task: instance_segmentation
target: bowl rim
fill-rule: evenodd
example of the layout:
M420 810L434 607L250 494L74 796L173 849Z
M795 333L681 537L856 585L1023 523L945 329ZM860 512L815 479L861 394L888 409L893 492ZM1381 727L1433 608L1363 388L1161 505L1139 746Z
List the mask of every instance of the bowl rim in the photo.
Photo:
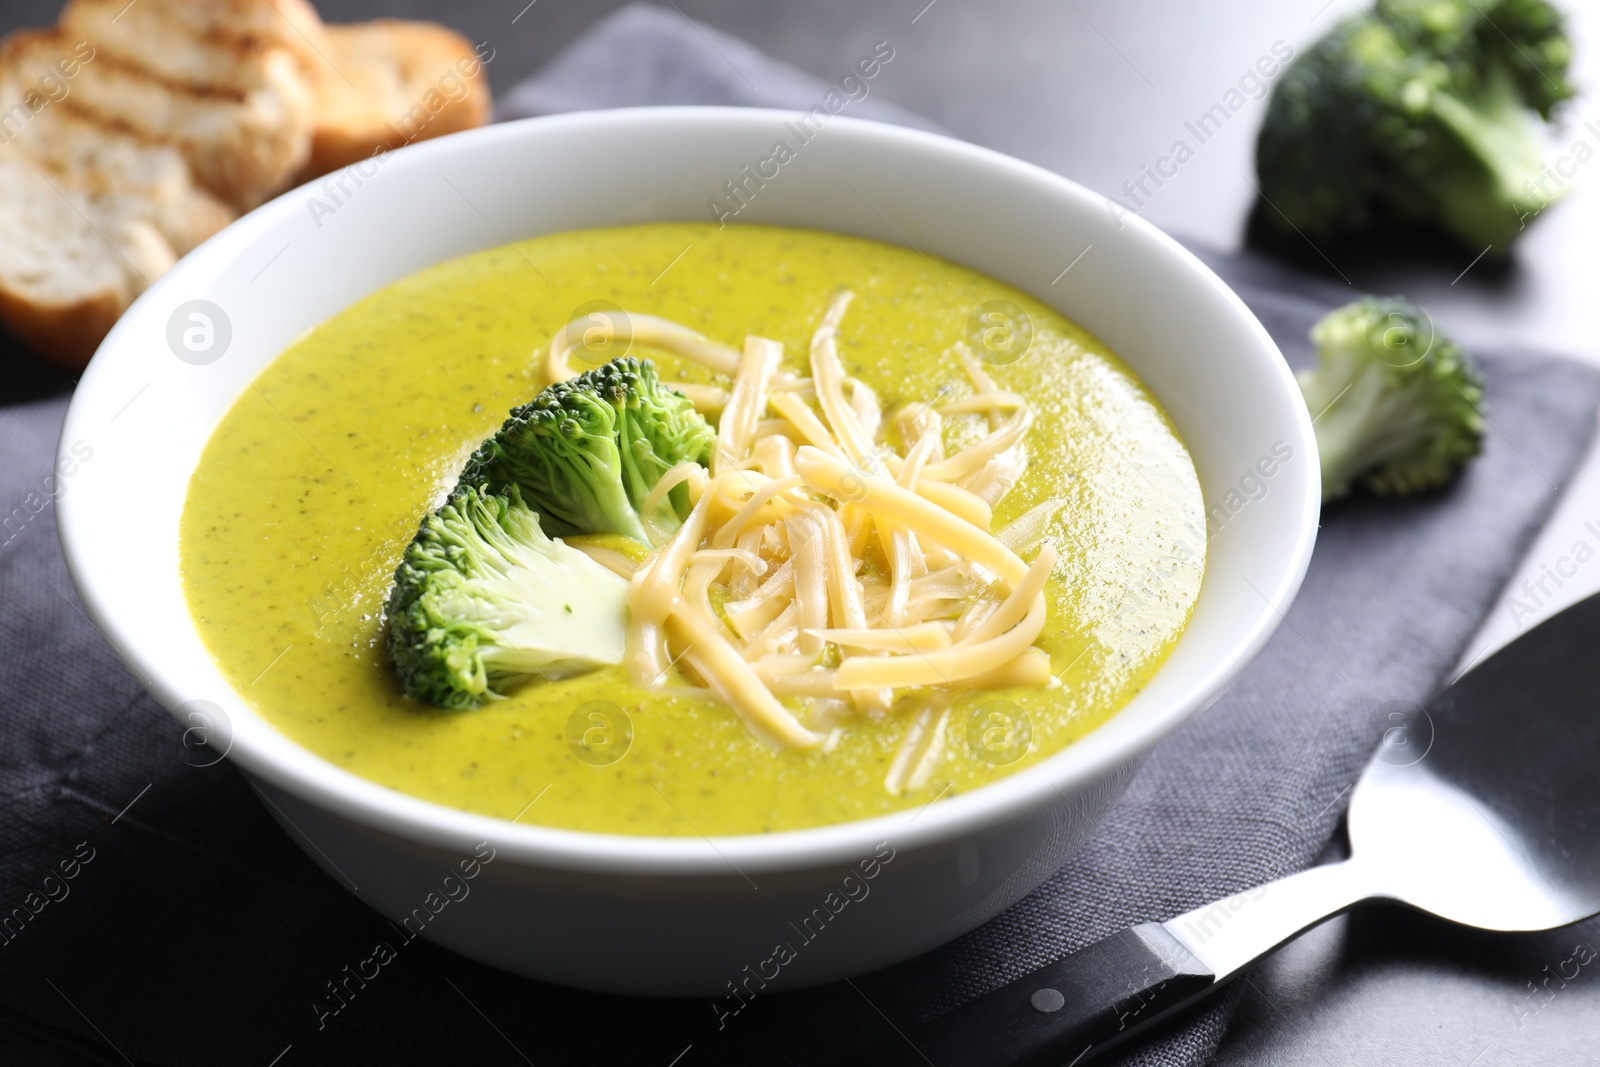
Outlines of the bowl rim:
M227 755L250 779L260 779L294 797L372 830L448 850L484 840L521 865L624 875L728 876L730 866L741 875L851 863L871 853L873 843L888 841L897 849L916 849L981 833L988 827L1026 815L1134 764L1157 743L1212 703L1261 649L1282 620L1307 571L1320 513L1320 488L1314 462L1297 508L1291 560L1272 589L1260 589L1261 608L1241 636L1187 691L1133 732L1109 729L1123 709L1080 739L1028 766L964 794L870 818L763 834L660 837L562 829L481 815L400 792L338 767L288 737L239 699L242 708L289 743L283 752L233 745ZM248 213L193 250L142 294L109 333L79 381L63 426L58 453L64 460L91 397L131 339L133 324L190 274L204 275L298 212L310 184L291 190ZM463 149L575 126L622 127L635 123L738 124L793 116L776 109L670 106L567 113L500 123L397 149L385 170L405 169ZM183 699L178 683L129 639L107 604L114 594L97 588L88 575L78 517L81 493L68 493L58 501L59 535L67 565L88 615L122 660L136 664L146 689L176 716ZM1079 207L1102 212L1105 198L1054 172L987 148L943 135L838 114L829 127L869 133L874 141L910 144L1044 183ZM1137 214L1123 213L1119 225L1133 227L1228 306L1275 359L1263 367L1297 401L1299 390L1274 341L1237 294L1187 248ZM1301 403L1291 415L1305 455L1315 455L1310 419Z

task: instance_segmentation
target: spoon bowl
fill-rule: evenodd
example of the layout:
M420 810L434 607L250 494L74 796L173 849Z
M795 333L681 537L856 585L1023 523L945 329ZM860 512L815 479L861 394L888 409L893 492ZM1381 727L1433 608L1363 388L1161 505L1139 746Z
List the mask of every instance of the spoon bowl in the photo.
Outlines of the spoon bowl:
M1588 657L1600 643L1600 599L1590 598L1518 639L1443 691L1427 708L1418 708L1388 733L1358 781L1347 816L1352 859L1368 870L1385 895L1460 924L1498 931L1528 931L1555 928L1600 913L1600 777L1594 765L1600 746L1600 676L1590 670Z

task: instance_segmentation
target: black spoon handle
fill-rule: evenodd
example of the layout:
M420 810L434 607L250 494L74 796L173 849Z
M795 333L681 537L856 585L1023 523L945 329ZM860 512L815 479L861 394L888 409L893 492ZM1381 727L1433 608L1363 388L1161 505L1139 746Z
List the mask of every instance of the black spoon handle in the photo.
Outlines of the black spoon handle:
M1008 984L863 1055L849 1060L846 1067L1005 1067L1061 1067L1080 1064L1100 1050L1200 996L1217 984L1216 976L1161 924L1147 923L1121 931Z

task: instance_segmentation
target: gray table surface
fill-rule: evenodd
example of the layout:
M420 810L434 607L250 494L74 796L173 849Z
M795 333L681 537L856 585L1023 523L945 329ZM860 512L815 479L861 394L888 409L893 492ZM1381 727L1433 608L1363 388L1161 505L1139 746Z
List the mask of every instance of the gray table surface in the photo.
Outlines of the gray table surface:
M897 59L873 91L933 119L963 138L1036 162L1110 196L1152 163L1276 41L1302 48L1363 0L983 0L662 0L811 73L830 78L878 39L894 43ZM1600 949L1600 927L1589 925L1538 937L1498 937L1468 932L1398 910L1379 908L1338 919L1298 940L1248 975L1245 1001L1217 1062L1227 1066L1438 1064L1478 1067L1600 1064L1600 979L1584 970L1564 981L1554 973L1580 942ZM1465 344L1505 343L1600 361L1595 296L1600 270L1600 194L1581 188L1538 221L1509 265L1471 264L1472 251L1433 250L1408 261L1377 260L1357 249L1299 249L1299 254L1355 291L1402 292L1418 301ZM319 0L330 22L388 16L438 19L497 49L488 73L502 94L622 0ZM1175 233L1230 250L1241 246L1254 202L1252 146L1264 105L1256 101L1231 120L1147 203L1146 218ZM1572 543L1600 491L1600 454L1592 454L1523 570L1530 575ZM1579 50L1577 81L1586 88L1600 71L1600 2L1566 0ZM0 31L52 21L61 0L6 0L0 11ZM1510 611L1497 611L1485 625L1469 662L1519 632ZM1600 117L1600 100L1586 92L1569 111L1563 145L1583 135L1583 122ZM1563 603L1600 588L1599 563L1563 588Z

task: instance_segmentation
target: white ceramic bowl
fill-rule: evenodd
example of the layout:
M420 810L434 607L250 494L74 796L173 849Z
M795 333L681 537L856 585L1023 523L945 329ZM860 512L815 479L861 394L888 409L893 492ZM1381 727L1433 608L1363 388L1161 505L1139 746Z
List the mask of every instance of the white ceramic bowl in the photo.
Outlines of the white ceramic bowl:
M317 864L379 911L442 945L501 968L563 984L630 994L721 996L759 974L790 988L869 971L919 954L982 923L1040 884L1092 830L1152 745L1212 702L1266 641L1299 585L1313 544L1320 492L1312 433L1299 393L1272 340L1233 292L1173 240L1066 179L965 142L836 117L757 191L738 219L861 235L943 256L1028 291L1095 333L1144 377L1188 442L1213 514L1206 579L1189 628L1158 675L1124 710L1081 742L1004 780L916 811L803 831L725 838L635 838L549 829L473 815L394 792L324 762L268 726L226 683L195 633L179 583L178 525L188 480L213 427L254 376L294 338L368 293L441 260L541 233L617 224L712 218L708 202L783 139L796 146L789 112L669 107L579 114L502 125L407 148L329 182L291 192L231 225L158 281L117 324L79 384L62 434L63 457L80 441L95 449L59 503L61 536L72 575L93 619L179 721L173 735L211 721L195 709L213 706L209 752L223 749L269 801L269 809ZM175 357L168 326L199 327L182 306L202 299L223 310L232 334L221 357L202 365ZM1250 474L1275 448L1293 452L1268 480ZM462 871L461 860L492 851L492 862ZM781 942L794 957L773 960Z

